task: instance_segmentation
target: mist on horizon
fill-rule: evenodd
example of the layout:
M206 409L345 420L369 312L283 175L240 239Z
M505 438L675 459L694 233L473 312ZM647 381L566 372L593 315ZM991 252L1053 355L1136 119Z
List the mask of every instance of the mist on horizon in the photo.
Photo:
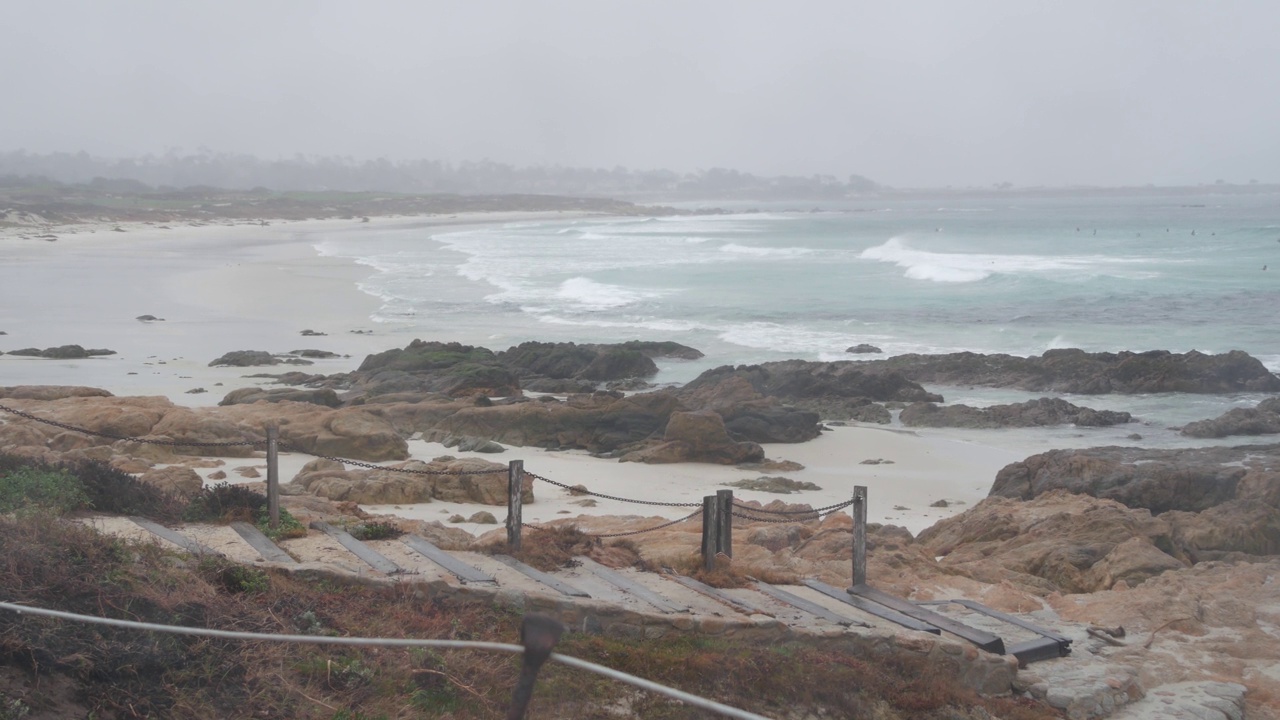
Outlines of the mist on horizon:
M464 3L392 2L167 3L160 0L39 2L22 0L5 5L0 58L7 68L6 111L0 114L0 152L84 152L103 157L212 153L246 154L269 160L302 156L461 162L487 160L517 166L697 170L731 168L764 176L860 175L893 187L1118 185L1280 182L1280 97L1265 83L1280 67L1272 41L1280 21L1280 6L1254 0L1224 6L1182 2L1031 4L1011 2L881 4L822 2L794 5L723 1L675 5L635 2Z

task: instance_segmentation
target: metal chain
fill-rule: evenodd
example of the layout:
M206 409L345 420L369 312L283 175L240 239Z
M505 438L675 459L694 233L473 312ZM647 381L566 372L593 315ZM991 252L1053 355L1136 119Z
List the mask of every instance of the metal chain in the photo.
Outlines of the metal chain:
M851 500L829 506L807 510L771 510L744 505L734 502L733 507L747 511L765 514L790 515L824 514L837 511L846 508L853 504Z
M632 530L626 533L605 533L601 534L589 533L581 533L594 538L620 538L630 536L640 536L640 534L649 533L683 523L686 520L691 520L704 513L700 508L691 512L683 518L665 523L641 530Z
M37 422L71 431L98 437L156 445L186 447L251 447L264 445L266 441L214 442L191 442L151 439L139 437L123 436L91 430L86 428L41 418L0 404L0 410Z
M765 518L755 517L735 512L731 512L732 516L738 518L751 522L770 523L780 524L783 523L795 523L821 519L816 516L809 518Z
M610 500L636 504L667 507L702 507L702 502L687 502L683 503L650 501L638 500L608 495L576 487L570 486L530 472L524 474L536 480L540 480L569 491L576 494L583 494Z
M460 471L412 469L404 468L386 467L371 463L312 453L282 443L278 448L282 451L310 455L316 458L329 460L353 466L382 471L410 474L441 476L469 476L499 474L508 474L508 468L496 468L488 470Z

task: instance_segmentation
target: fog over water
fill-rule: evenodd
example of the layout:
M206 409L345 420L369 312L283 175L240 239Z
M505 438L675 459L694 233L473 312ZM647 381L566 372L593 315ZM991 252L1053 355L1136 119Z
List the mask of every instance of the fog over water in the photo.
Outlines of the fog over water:
M9 0L0 11L0 61L6 69L4 112L0 113L0 151L77 152L108 156L210 151L278 158L300 154L460 161L488 159L518 165L699 169L726 167L764 175L860 174L893 187L1092 184L1098 185L1280 182L1280 93L1275 92L1280 5L1260 0L1218 4L1164 1L1043 3L1007 2L617 2L184 2L129 0L118 2Z

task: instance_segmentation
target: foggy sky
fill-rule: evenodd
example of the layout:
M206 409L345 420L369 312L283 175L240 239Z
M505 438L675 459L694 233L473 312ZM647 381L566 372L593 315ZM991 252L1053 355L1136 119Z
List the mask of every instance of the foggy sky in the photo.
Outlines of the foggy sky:
M0 7L0 150L81 151L109 157L206 149L275 159L300 154L540 164L688 171L722 166L759 174L860 174L893 186L1188 184L1280 180L1280 4L1270 0L1211 3L1185 0L1105 1L734 2L586 0L570 2L392 2L4 0Z

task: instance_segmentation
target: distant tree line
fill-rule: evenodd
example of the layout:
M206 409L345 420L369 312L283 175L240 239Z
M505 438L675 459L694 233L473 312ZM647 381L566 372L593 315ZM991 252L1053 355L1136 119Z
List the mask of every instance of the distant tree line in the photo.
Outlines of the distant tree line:
M118 192L205 186L236 190L267 189L278 191L312 190L393 192L397 193L536 194L643 199L809 199L838 198L876 192L882 188L864 176L852 175L843 180L830 175L764 177L720 167L683 174L667 170L643 170L542 166L519 167L487 160L452 163L433 160L390 161L384 158L360 161L347 157L315 157L298 155L289 159L267 160L241 154L207 152L111 159L93 156L85 152L36 154L20 150L0 153L0 176L11 183L20 178L43 178L71 184L111 183Z

